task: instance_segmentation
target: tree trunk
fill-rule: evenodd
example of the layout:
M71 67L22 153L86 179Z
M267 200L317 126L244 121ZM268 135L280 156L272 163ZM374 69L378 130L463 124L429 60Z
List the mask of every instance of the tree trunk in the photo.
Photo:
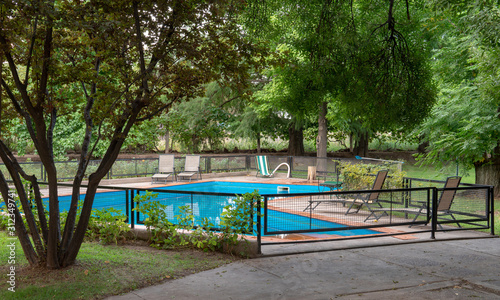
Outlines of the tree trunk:
M490 185L494 186L494 192L495 198L500 197L500 156L496 156L480 163L475 163L475 173L476 177L475 184Z
M353 150L354 155L363 156L367 156L368 150L369 137L368 132L360 132L362 133L358 133L355 146Z
M303 128L301 127L297 129L294 121L289 126L289 143L288 152L287 154L291 156L303 156L304 154L303 133Z
M261 152L261 135L259 131L256 135L257 143L257 153L260 154Z
M169 153L170 151L169 143L170 141L170 134L169 130L166 130L166 133L164 137L165 143L165 153Z
M323 158L327 157L327 147L328 143L327 136L327 124L326 120L327 108L327 102L323 102L321 105L318 120L318 128L317 147L317 158ZM326 164L324 159L317 159L317 171L322 172L326 172Z

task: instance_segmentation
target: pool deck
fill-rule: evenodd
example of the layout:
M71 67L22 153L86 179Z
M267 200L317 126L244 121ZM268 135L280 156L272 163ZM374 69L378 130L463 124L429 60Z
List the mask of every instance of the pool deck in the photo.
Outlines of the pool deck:
M214 269L176 279L168 280L161 284L133 291L124 295L108 297L108 300L198 299L375 299L468 299L473 297L483 299L500 299L500 239L483 232L471 231L438 232L435 239L430 239L430 233L415 234L417 227L397 226L389 230L406 231L411 238L385 237L339 240L317 243L298 243L262 246L263 256L247 260L243 260ZM254 174L217 178L204 178L203 181L217 180L282 184L312 184L306 180L293 178L257 178ZM148 177L107 181L103 181L102 185L143 188L159 187L165 185L152 185Z

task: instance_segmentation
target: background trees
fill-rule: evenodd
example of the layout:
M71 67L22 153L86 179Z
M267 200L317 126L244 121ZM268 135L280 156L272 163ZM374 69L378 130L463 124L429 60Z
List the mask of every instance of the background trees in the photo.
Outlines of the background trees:
M278 111L285 111L293 122L298 135L305 120L314 115L318 123L318 156L326 157L327 127L326 120L328 105L336 107L335 121L342 118L356 138L355 154L366 155L370 135L377 132L394 131L408 131L427 115L435 100L435 93L430 70L428 50L420 30L420 17L423 6L421 2L404 3L397 1L382 2L369 0L353 2L345 1L318 0L314 1L268 1L258 25L265 24L265 30L255 30L256 34L270 42L272 48L283 59L283 63L268 70L270 81L258 95ZM302 155L300 150L290 152L295 155ZM291 145L293 140L292 130L289 137ZM410 12L417 17L411 19Z
M69 1L17 1L3 2L0 6L0 55L3 64L1 80L2 87L0 156L12 178L25 215L21 217L21 206L15 208L16 230L24 252L30 264L44 265L50 268L59 268L73 263L83 240L89 219L95 192L100 181L110 169L134 124L148 119L178 102L202 95L204 84L217 80L227 82L237 90L248 84L248 68L258 68L258 58L252 45L246 41L234 19L242 7L238 4L215 1L174 1L88 1L84 3ZM71 205L64 228L60 228L54 141L65 124L61 121L73 119L85 125L79 129L81 154L78 169L74 177ZM21 119L46 170L49 192L49 204L47 209L42 202L38 178L24 172L8 146L8 124ZM98 146L105 145L101 163L93 174L86 174L87 166ZM78 224L76 216L81 183L87 175L89 183ZM0 172L0 190L6 202L10 188ZM28 182L34 193L33 199L27 194L23 180ZM23 218L27 220L28 228L24 227Z
M425 121L418 132L429 144L428 153L422 156L427 163L441 164L448 161L455 161L467 167L475 167L476 183L494 185L496 194L500 191L500 90L499 77L500 53L499 43L500 11L496 3L488 1L433 1L436 14L427 20L426 28L429 32L429 38L434 38L434 54L433 58L434 76L439 86L439 99L430 116Z

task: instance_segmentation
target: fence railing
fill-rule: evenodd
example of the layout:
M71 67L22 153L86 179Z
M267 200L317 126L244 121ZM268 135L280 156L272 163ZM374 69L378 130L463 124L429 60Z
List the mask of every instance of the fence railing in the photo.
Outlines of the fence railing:
M268 160L270 167L273 168L284 162L288 163L291 167L292 177L307 177L308 166L318 166L318 172L326 174L335 174L338 169L338 162L343 161L349 161L358 163L383 164L392 163L401 165L403 162L379 160L366 158L359 159L353 158L338 158L330 157L320 158L309 156L289 156L269 155ZM200 167L202 173L226 172L247 171L256 171L255 158L255 154L245 154L241 155L205 155L201 156ZM133 158L131 159L117 159L106 176L106 179L112 179L130 177L139 177L150 176L156 173L158 166L158 158ZM58 171L58 180L63 181L73 180L78 166L78 160L72 160L70 161L59 161L55 163ZM45 168L41 162L35 161L33 162L24 162L20 163L23 169L26 173L35 175L41 181L46 181L47 179ZM99 167L101 160L90 160L87 170L87 174L90 174ZM184 166L185 156L176 156L174 162L176 170L181 170ZM0 168L7 180L12 180L3 163L0 163ZM278 172L287 171L279 169Z
M444 181L404 178L402 188L394 189L351 191L332 191L317 193L263 195L263 206L258 208L262 215L256 213L255 224L259 246L279 242L273 241L262 241L262 237L271 236L297 234L306 236L314 233L317 238L301 242L314 242L331 240L331 236L347 238L363 238L402 234L385 230L390 227L401 226L412 226L412 233L429 232L433 238L436 231L483 229L490 229L494 235L494 210L493 187L462 183L455 191L451 206L445 210L438 210L438 199L445 190ZM205 216L215 227L219 227L220 217L225 206L235 199L235 193L214 192L216 193L116 187L105 186L99 188L94 201L94 209L112 207L123 212L132 226L143 223L145 216L134 210L136 204L133 200L135 196L149 191L159 194L156 199L166 206L166 212L170 222L176 223L175 216L180 213L179 206L189 206L197 223ZM254 155L233 155L231 156L203 156L201 165L203 173L243 170L256 170ZM308 166L321 164L326 167L325 172L336 174L338 163L332 158L276 156L267 156L271 168L285 161L291 166L293 177L306 176ZM138 176L145 176L154 174L158 159L117 160L108 178ZM69 210L70 196L59 196L60 210ZM60 183L59 195L71 194L71 183ZM39 163L24 163L33 169L43 175L43 166ZM75 162L60 162L59 169L70 169ZM174 161L180 168L184 164L182 156ZM85 188L81 189L81 199L85 193ZM293 240L289 243L297 243L302 241ZM418 226L431 223L431 226ZM280 243L287 243L283 239Z
M439 188L430 185L442 185L440 181L424 181L430 186L395 189L348 191L338 191L311 193L263 195L263 205L256 203L262 215L256 214L254 219L259 250L262 245L290 243L331 241L333 237L340 239L371 238L401 234L428 233L434 238L436 231L443 231L481 229L489 229L494 236L494 212L493 187L467 184L454 189L456 194L448 211L437 211L438 200L442 192L451 189ZM133 227L137 224L143 224L146 216L134 210L137 205L133 200L136 195L143 195L148 191L159 195L150 201L157 201L166 206L165 212L170 222L176 224L176 216L181 213L180 207L187 206L192 211L195 223L200 225L202 218L207 218L216 230L219 227L222 213L227 205L231 204L237 196L233 193L215 192L202 192L115 187L100 187L94 201L94 208L98 209L112 207L123 212L127 217L127 222ZM291 241L262 240L262 237L286 236L291 234L314 235L314 239L295 240ZM59 201L61 210L67 210L69 206L70 196L60 196ZM412 231L396 232L387 229L398 226L412 226ZM60 194L64 194L63 186L70 188L71 184L61 183ZM82 190L82 199L86 190ZM421 226L429 223L432 226ZM412 179L415 183L420 180Z

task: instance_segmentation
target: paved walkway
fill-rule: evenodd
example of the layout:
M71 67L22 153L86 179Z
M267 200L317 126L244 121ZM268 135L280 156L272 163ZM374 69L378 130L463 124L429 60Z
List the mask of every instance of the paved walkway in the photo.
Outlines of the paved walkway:
M339 250L281 256L265 257L240 261L215 269L191 275L119 296L110 297L109 300L166 299L400 299L468 299L472 298L487 299L500 299L500 238L484 238L461 240L439 240L430 242L384 246L362 246L365 248Z

